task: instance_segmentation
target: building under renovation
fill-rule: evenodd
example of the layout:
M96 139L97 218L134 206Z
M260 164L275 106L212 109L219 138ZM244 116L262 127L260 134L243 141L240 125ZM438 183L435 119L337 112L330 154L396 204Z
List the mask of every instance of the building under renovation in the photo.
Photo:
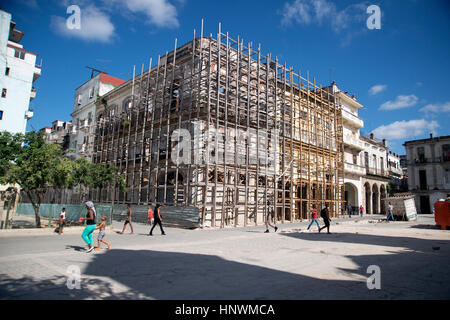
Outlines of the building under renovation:
M263 54L260 49L221 32L220 27L216 38L203 36L203 24L201 36L194 35L193 40L178 48L176 43L173 51L159 58L156 64L132 79L106 94L97 103L97 119L92 161L114 164L126 180L128 188L126 194L110 186L92 192L91 197L94 201L139 204L156 204L197 210L200 224L205 226L217 227L264 224L268 201L275 208L278 222L297 221L309 218L313 203L319 209L328 202L332 216L341 215L343 200L343 134L342 113L336 98L317 84L309 75L282 64L269 54Z

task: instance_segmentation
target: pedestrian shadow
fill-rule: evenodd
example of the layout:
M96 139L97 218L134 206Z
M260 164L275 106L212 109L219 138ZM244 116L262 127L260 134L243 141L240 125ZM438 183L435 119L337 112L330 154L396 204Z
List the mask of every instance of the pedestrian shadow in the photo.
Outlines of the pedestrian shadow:
M71 249L75 250L76 251L86 251L86 249L87 248L78 246L70 245L66 245L66 250Z
M420 224L418 225L414 225L410 226L410 228L421 229L428 229L441 230L441 227L438 225L437 224L433 225Z
M30 277L15 279L5 275L0 275L0 299L120 299L207 300L313 300L334 299L338 300L385 299L450 299L450 287L441 284L450 283L450 276L447 270L450 245L446 242L438 251L424 252L425 250L388 251L382 254L358 255L359 254L342 256L349 260L351 265L356 265L353 269L337 267L338 273L345 274L346 278L323 279L302 274L301 268L295 273L253 264L234 261L213 255L147 250L127 250L123 249L109 250L97 255L93 255L91 261L82 271L79 291L67 289L66 277L57 277L49 279L38 279ZM388 244L395 238L376 236L372 237L341 234L335 237L301 234L299 239L315 241L319 238L345 243L350 242L377 244ZM368 290L365 279L371 275L366 272L371 265L378 265L382 271L382 290ZM419 247L419 241L423 241L422 246L429 247L434 241L417 238L417 242L408 238L413 243L408 246L414 248ZM408 278L405 274L417 272L418 269L426 269L422 279ZM335 248L325 248L314 254L326 256L335 254ZM302 254L293 252L291 258ZM294 236L292 233L283 236ZM399 278L399 272L404 276Z

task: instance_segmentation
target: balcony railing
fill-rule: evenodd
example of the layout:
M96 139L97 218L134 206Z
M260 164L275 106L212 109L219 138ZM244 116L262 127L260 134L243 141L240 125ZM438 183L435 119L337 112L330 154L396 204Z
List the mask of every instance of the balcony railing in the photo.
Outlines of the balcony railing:
M365 175L366 173L366 168L358 165L346 162L344 164L344 172L347 173L362 175Z
M444 157L426 158L421 158L412 160L408 160L407 163L409 165L416 165L432 163L439 163L446 162L450 161L450 157L448 156L442 156Z
M388 171L383 169L370 167L366 167L367 174L375 175L380 176L386 177L389 176Z
M364 124L362 119L361 119L355 115L345 110L342 110L342 113L344 120L348 120L349 121L355 126L358 128L363 128Z
M343 143L345 144L360 150L362 150L364 149L364 145L362 141L359 140L359 138L357 138L349 134L344 135Z

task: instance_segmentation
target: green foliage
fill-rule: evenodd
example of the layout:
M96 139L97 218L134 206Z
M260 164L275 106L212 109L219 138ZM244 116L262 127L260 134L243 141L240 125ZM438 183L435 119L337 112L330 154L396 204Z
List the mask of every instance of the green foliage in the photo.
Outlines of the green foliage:
M126 191L124 179L118 174L115 166L109 166L105 164L95 164L83 159L79 159L72 161L62 156L61 146L56 144L45 144L44 132L38 132L32 131L22 135L14 135L4 132L0 133L0 183L4 183L19 184L22 190L26 192L35 208L36 216L36 225L40 225L39 209L42 195L44 195L49 187L60 188L72 188L78 185L85 187L89 187L98 188L109 184L113 184L121 190Z
M2 131L0 134L0 183L6 183L6 175L8 170L14 163L18 155L21 151L22 144L24 140L24 136L21 134L12 134L6 131Z

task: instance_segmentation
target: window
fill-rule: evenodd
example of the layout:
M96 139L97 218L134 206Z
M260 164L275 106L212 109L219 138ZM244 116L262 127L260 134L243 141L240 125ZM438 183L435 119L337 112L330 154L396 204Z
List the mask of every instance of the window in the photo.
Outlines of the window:
M94 94L94 88L90 88L89 93L89 98L93 98Z
M10 68L8 67L6 67L5 74L7 76L9 76L10 70Z
M425 162L425 151L424 147L418 147L417 150L418 162L422 163Z
M3 118L3 112L4 111L0 110L0 120L4 119Z
M2 95L1 96L2 98L6 98L7 93L7 89L5 88L3 88L2 91Z
M78 95L77 100L78 105L81 105L82 99L81 95Z
M444 144L446 145L442 145L442 151L443 161L450 161L450 144Z
M20 50L17 50L16 48L14 56L17 58L19 58L23 60L24 60L25 56L25 52Z

